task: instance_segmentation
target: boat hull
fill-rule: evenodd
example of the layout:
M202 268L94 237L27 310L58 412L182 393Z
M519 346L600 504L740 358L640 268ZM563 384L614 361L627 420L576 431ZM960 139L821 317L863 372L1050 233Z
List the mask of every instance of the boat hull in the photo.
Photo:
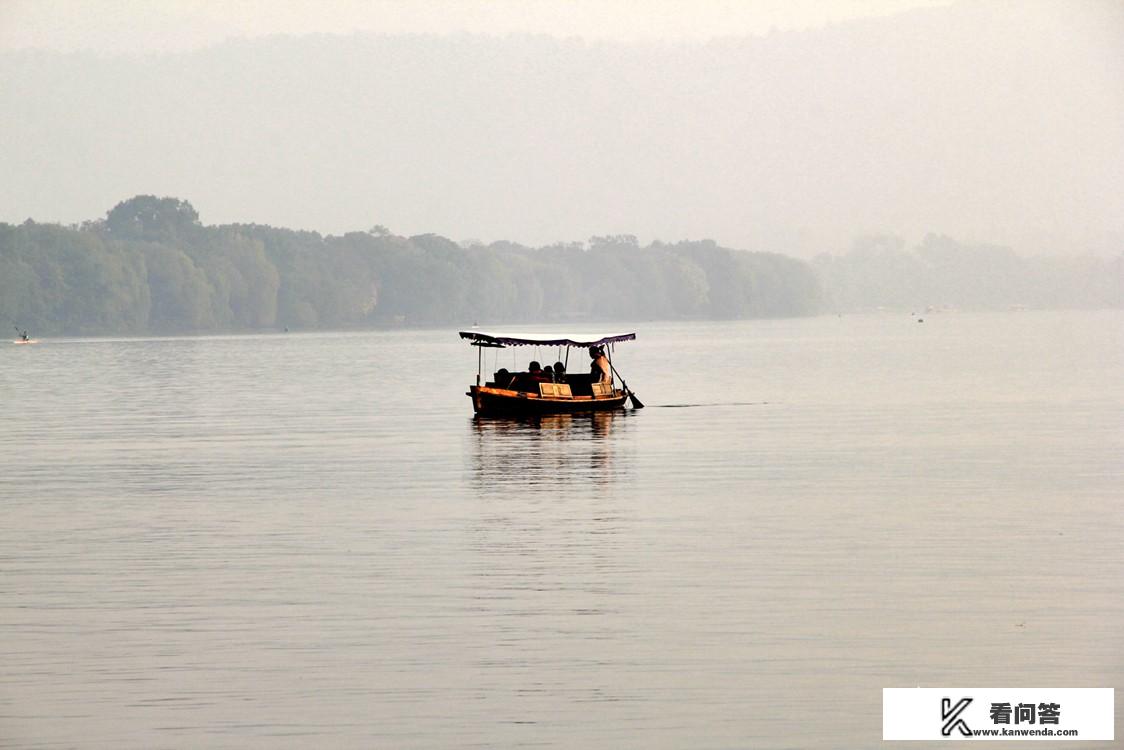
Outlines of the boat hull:
M612 396L578 396L570 398L543 397L537 394L480 386L471 386L467 395L472 399L474 411L479 416L531 416L545 414L553 414L616 410L623 408L627 396L623 391L615 389Z

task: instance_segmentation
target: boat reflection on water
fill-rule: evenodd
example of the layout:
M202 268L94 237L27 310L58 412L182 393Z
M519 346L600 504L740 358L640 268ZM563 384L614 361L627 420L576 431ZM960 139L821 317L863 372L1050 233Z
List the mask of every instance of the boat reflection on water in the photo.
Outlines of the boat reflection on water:
M630 426L636 424L626 410L545 415L528 419L474 418L465 434L471 443L468 483L477 501L463 504L466 555L461 561L464 604L475 622L495 622L495 642L502 647L482 650L473 665L486 683L508 674L527 674L568 647L577 633L607 639L624 597L629 596L633 556L624 548L637 522L619 488L632 485L630 463L624 455ZM590 700L618 701L625 697L610 686L592 688Z
M600 485L618 481L628 468L614 464L614 453L634 414L627 410L566 414L552 414L520 419L474 417L471 424L473 443L471 453L473 479L481 490L509 491L514 488L579 489L591 482Z

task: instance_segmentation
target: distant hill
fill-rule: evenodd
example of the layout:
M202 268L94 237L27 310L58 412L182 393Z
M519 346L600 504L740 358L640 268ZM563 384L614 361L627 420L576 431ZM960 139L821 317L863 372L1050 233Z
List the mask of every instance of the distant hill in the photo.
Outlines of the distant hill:
M381 222L405 235L433 231L452 238L508 239L536 247L571 238L637 232L643 240L711 236L724 245L805 257L843 250L852 237L873 231L919 239L931 231L1005 245L1027 254L1116 254L1124 244L1124 85L1124 4L1091 0L1082 3L970 2L796 32L683 44L590 42L527 36L337 36L267 37L174 54L104 56L34 52L0 53L0 220L80 221L137 192L188 196L211 221L297 226L335 234Z

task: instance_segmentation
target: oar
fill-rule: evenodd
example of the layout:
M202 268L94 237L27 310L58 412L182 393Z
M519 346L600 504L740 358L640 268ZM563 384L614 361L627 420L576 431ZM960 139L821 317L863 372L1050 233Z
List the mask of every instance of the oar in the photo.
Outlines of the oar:
M616 370L610 361L610 368L615 376L622 382L623 389L630 400L634 409L640 409L644 408L644 405L628 387L625 381Z

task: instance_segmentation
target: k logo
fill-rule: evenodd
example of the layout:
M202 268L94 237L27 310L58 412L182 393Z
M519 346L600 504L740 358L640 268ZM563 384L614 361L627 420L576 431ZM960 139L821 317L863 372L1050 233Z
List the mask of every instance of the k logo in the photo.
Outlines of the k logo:
M943 724L941 732L943 736L947 737L951 736L954 730L958 729L963 736L971 736L971 731L963 719L959 718L962 713L972 701L972 698L962 698L953 706L950 698L943 698L941 712Z

